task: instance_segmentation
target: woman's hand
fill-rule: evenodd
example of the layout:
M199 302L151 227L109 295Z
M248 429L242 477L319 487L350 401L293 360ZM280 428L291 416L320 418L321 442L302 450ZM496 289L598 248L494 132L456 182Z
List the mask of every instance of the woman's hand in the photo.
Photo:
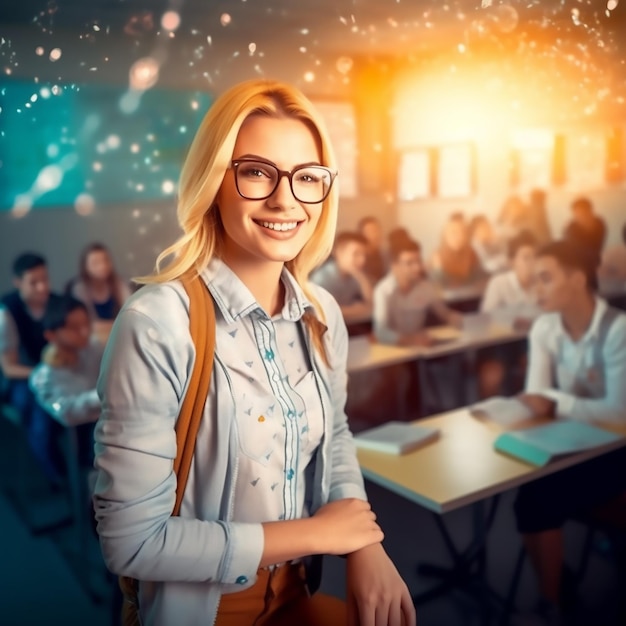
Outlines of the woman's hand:
M383 533L376 521L376 517L368 502L353 498L348 498L331 502L321 507L311 519L316 523L317 534L322 548L319 552L325 554L342 555L350 553L373 544L380 543L384 537Z
M416 626L415 608L409 591L381 544L375 544L347 555L347 588L348 626Z

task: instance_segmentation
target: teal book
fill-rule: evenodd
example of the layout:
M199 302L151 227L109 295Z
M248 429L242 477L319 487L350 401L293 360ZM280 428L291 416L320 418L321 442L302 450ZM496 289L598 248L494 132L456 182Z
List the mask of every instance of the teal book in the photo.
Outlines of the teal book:
M410 452L435 440L439 435L439 429L426 427L407 422L395 421L390 421L381 425L356 434L354 440L357 448L370 450L399 455Z
M496 450L530 463L537 466L542 466L560 457L609 444L624 438L623 436L586 423L567 421L556 421L545 425L526 429L507 431L498 436L494 444Z

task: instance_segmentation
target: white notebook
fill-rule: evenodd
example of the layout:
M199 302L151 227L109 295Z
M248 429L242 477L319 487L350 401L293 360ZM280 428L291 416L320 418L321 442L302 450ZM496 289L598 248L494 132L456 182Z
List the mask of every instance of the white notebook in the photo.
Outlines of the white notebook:
M512 426L525 421L533 417L533 413L531 409L520 400L514 397L509 398L500 396L495 396L470 406L470 413L476 416L485 418L503 426Z
M357 448L383 452L398 455L407 453L425 445L437 439L439 435L439 429L426 427L412 423L397 421L390 421L381 425L356 434L354 438Z

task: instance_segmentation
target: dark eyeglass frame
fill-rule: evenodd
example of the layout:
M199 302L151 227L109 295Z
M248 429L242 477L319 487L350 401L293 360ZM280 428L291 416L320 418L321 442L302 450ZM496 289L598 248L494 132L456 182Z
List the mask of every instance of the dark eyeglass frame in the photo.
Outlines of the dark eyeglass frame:
M231 160L230 167L234 172L235 185L238 193L243 198L249 200L265 200L273 195L276 191L283 177L287 177L288 179L291 192L296 200L303 204L319 204L325 201L329 194L338 172L334 172L329 168L325 166L317 164L307 164L297 166L290 171L280 169L272 162L260 159L247 158ZM256 197L252 198L243 194L239 188L237 173L238 166L243 163L259 163L274 168L277 173L277 177L275 185L270 193L262 197ZM313 167L323 169L330 175L330 182L324 196L319 200L314 202L302 200L296 195L293 186L293 176L299 171Z

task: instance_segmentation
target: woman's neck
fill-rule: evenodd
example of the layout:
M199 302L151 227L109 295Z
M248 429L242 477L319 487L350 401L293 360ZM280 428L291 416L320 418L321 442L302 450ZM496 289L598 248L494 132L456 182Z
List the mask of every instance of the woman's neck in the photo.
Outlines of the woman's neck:
M233 259L227 256L222 259L247 287L255 298L258 303L268 315L273 316L280 312L284 304L284 288L280 279L284 264L280 262L268 261L264 262L257 259L246 260L238 258Z
M562 322L565 329L574 341L578 341L587 331L592 321L596 305L596 301L592 294L587 294L585 297L577 298L575 306L568 307L567 310L561 313Z

